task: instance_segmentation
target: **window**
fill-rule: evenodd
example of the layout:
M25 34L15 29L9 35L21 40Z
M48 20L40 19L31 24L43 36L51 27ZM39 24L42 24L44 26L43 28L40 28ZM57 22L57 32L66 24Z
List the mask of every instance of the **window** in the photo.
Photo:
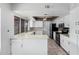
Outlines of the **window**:
M21 33L24 32L24 31L25 27L24 29L25 24L25 20L23 19L21 19Z
M27 32L28 26L28 21L22 18L15 16L14 17L14 33L15 35L20 33Z
M20 25L19 26L20 22L20 18L15 16L14 17L14 32L15 34L19 34L19 30L21 29L19 29Z

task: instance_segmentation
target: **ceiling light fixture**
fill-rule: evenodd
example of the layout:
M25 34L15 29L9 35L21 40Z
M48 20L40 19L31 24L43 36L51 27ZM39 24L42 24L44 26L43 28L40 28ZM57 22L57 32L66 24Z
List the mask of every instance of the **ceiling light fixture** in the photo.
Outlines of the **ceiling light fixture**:
M50 6L49 5L45 5L45 8L50 8Z
M43 21L46 21L47 19L47 17L45 17L44 16Z
M43 15L47 15L49 14L45 14Z

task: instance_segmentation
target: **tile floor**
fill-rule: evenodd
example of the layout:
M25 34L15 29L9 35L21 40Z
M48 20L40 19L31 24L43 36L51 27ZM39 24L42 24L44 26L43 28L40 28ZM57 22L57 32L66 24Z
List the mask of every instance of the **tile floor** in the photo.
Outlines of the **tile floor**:
M67 55L67 54L61 47L57 45L55 41L52 39L48 39L48 55Z

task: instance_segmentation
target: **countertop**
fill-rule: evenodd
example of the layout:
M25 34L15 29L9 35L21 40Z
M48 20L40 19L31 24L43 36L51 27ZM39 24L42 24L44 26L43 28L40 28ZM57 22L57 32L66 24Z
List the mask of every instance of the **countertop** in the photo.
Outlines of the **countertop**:
M55 31L58 33L67 37L69 37L69 34L62 33L61 31Z
M28 33L23 33L15 35L14 38L23 39L27 39L25 38L32 39L48 39L48 36L46 35L39 35L35 34L34 36L33 32L26 32Z
M63 35L69 38L69 34L60 34Z

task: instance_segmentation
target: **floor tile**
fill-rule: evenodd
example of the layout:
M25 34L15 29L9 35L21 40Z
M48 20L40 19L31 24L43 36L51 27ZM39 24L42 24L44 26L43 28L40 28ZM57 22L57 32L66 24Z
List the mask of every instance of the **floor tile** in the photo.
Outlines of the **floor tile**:
M57 45L55 41L52 39L48 39L48 55L67 55L67 54L61 47Z

